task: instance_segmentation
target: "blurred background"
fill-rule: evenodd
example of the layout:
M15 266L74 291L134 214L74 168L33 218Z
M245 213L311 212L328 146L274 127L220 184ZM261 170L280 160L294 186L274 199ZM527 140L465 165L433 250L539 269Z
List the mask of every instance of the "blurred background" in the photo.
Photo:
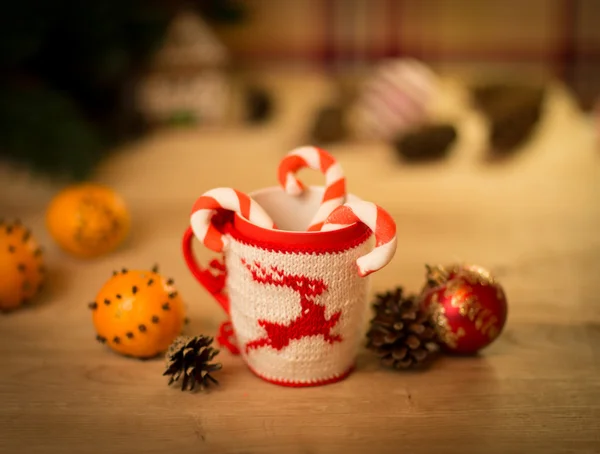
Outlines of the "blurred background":
M247 7L249 16L246 22L236 27L218 29L220 35L229 48L243 61L253 63L278 62L306 62L334 67L369 65L386 58L411 56L423 60L441 70L524 70L563 77L585 100L598 94L600 73L600 3L594 0L532 0L525 2L509 1L439 0L307 0L292 2L265 0L251 0L240 3Z
M417 77L417 85L433 80L421 74L424 69L435 72L436 77L512 77L511 81L565 84L584 115L593 113L600 91L600 2L593 0L480 1L476 0L161 0L96 0L84 2L72 0L24 0L4 2L0 21L2 37L0 44L0 157L9 165L33 170L41 174L78 179L88 178L94 167L117 146L145 135L153 128L167 126L251 125L276 119L278 98L261 76L281 68L314 68L339 87L339 98L313 112L311 143L348 140L348 130L368 117L394 123L381 97L411 95L414 87L401 80ZM423 67L392 70L392 89L375 98L362 99L359 81L377 73L378 64L388 60L416 59ZM416 152L405 142L408 157L422 152L421 148L451 141L457 131L438 128L418 143ZM436 90L429 89L409 102L428 106L427 96L436 98ZM378 138L394 142L400 135L396 126L390 134ZM507 115L511 118L532 117L519 108ZM502 98L497 85L475 95L494 92ZM357 116L348 113L363 100ZM539 97L524 97L539 105Z

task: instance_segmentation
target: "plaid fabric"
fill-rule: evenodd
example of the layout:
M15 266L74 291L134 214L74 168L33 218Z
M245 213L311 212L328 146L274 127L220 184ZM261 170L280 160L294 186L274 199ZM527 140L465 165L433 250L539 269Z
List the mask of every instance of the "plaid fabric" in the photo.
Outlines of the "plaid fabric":
M383 58L409 56L417 57L439 69L517 69L558 76L570 84L584 98L590 98L600 92L600 3L596 0L422 0L305 0L299 1L245 0L251 14L245 26L219 30L221 37L242 61L260 62L273 61L304 61L335 66L368 64Z

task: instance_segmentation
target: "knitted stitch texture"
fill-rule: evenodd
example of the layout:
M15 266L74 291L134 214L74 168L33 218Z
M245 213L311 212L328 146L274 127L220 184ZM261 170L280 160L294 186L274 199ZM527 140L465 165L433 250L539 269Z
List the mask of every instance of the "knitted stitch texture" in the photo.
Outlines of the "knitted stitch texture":
M344 251L303 253L296 251L274 251L241 242L232 237L225 257L231 320L241 355L254 373L269 381L297 386L331 383L346 376L353 366L361 339L366 312L369 278L360 278L355 261L371 249L369 238L357 245Z

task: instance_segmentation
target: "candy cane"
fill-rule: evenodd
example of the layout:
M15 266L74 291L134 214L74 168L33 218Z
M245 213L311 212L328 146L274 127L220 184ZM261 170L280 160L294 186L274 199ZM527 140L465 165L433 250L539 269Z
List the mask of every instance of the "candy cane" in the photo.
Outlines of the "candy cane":
M346 181L342 168L330 154L318 147L306 146L291 151L284 157L279 166L278 173L279 182L289 195L300 195L305 189L305 185L295 177L295 173L304 168L309 168L322 172L326 179L326 189L319 208L310 223L307 231L319 231L328 215L337 207L343 204L346 199Z
M192 210L190 224L195 235L207 248L220 253L227 244L227 240L217 228L213 226L211 220L214 214L220 209L229 210L239 214L252 223L264 228L276 228L272 220L269 216L259 204L249 196L241 192L231 188L216 188L208 191L198 198L194 204Z
M365 276L382 268L389 263L395 253L397 244L396 229L396 225L392 217L384 210L380 207L370 202L361 201L347 203L335 209L327 218L321 230L326 231L335 230L357 222L361 222L368 226L375 236L376 242L375 248L367 254L357 259L357 263L360 276Z

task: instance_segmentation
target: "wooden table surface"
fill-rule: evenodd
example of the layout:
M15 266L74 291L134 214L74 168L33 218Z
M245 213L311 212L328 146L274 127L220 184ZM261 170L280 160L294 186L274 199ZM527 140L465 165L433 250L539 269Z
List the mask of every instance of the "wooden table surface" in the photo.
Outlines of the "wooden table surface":
M485 127L479 115L460 108L460 95L441 113L459 124L460 141L446 162L411 166L397 160L390 146L356 141L330 146L346 171L351 192L386 207L398 222L399 249L392 263L372 277L373 293L401 285L414 292L423 284L424 263L474 262L494 271L504 287L509 299L509 320L501 337L477 357L440 359L428 371L400 373L384 370L368 352L360 351L357 372L338 384L297 390L268 384L250 373L239 358L221 351L220 387L207 394L188 394L167 386L161 358L143 362L118 356L97 343L87 304L115 268L147 268L158 262L163 273L172 276L189 309L188 334L213 334L225 315L187 271L178 245L193 201L204 191L217 186L234 186L246 192L276 183L275 170L282 154L307 140L304 135L314 108L331 92L325 77L310 73L274 72L265 79L278 98L277 116L267 125L251 128L236 125L228 130L179 130L158 132L114 154L100 168L94 180L112 185L126 198L134 219L132 235L119 251L99 259L84 261L64 255L51 241L43 226L44 209L58 186L3 167L0 177L0 208L5 218L20 217L45 246L49 277L48 287L34 306L0 317L0 452L30 454L51 452L96 453L382 453L587 453L600 451L600 154L589 123L575 111L573 102L559 86L552 89L544 120L531 142L512 159L499 163L485 162ZM305 181L320 182L319 175L304 173Z

